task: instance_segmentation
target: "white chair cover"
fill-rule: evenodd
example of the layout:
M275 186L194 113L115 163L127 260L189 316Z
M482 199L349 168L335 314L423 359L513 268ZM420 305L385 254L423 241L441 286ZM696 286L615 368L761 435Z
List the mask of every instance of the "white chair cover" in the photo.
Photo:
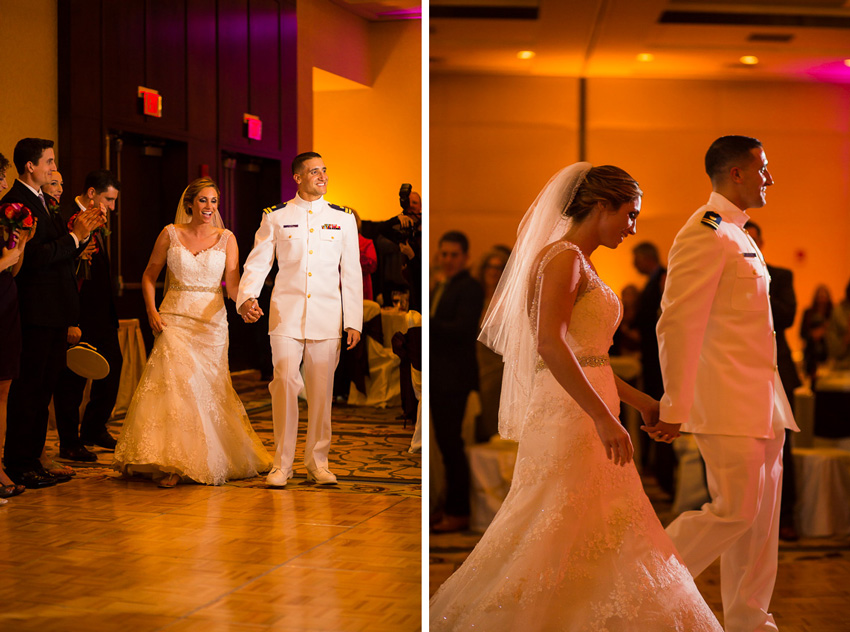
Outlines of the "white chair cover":
M380 342L367 335L362 337L360 344L367 344L367 349L370 374L366 379L366 394L360 393L355 386L351 385L348 401L349 405L364 406L372 406L382 408L401 404L399 368L400 358L393 353L391 348L386 347ZM363 321L366 322L381 315L381 307L374 301L364 300Z

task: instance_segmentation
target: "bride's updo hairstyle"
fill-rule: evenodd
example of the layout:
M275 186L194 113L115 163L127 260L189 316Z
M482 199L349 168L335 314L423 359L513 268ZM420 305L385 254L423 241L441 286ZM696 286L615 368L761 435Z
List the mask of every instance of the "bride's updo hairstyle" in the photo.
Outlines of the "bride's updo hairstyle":
M590 168L583 182L579 187L572 201L564 210L563 215L577 224L585 220L599 201L608 201L614 210L644 195L638 184L626 171L618 167L607 165Z
M190 183L184 192L182 203L186 214L192 216L192 206L195 199L201 191L205 188L211 187L215 189L216 195L220 198L221 196L219 188L213 180L207 177L203 177L195 180Z

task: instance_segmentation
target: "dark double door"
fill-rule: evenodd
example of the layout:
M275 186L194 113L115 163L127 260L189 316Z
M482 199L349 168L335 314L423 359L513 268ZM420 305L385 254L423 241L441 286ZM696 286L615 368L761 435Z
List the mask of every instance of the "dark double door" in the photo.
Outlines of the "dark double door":
M109 242L119 318L139 318L148 353L153 343L141 291L141 279L157 237L165 225L174 222L178 201L188 182L201 174L186 175L189 171L187 145L181 141L127 133L111 133L109 139L110 167L122 183L116 214L111 217ZM219 173L223 174L217 182L221 191L220 209L226 225L236 237L240 255L240 269L252 247L254 234L259 225L263 208L280 202L280 161L234 153L223 153ZM250 326L245 325L236 313L233 302L227 300L231 339L230 350L231 369L260 368L268 352L267 321ZM162 297L162 277L157 285L156 300L158 305Z

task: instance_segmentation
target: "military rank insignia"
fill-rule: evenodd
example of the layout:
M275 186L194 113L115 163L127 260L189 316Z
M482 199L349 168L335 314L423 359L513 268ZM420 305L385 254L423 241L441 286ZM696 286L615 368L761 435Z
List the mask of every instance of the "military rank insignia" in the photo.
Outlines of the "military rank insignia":
M340 226L335 224L324 224L320 227L323 229L336 230L340 230Z
M716 231L719 227L722 221L721 217L717 212L707 211L701 219L701 223L708 226Z
M336 210L351 214L353 213L352 209L351 209L347 207L331 203L328 203L328 206Z
M263 209L263 213L265 214L269 214L277 210L283 209L287 204L288 203L283 203L269 207Z

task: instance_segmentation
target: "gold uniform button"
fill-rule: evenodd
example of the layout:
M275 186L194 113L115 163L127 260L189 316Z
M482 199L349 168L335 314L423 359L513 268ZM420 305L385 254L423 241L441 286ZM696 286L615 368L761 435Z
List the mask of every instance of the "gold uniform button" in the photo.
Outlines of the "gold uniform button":
M308 276L312 276L312 273L310 272L308 272Z
M307 298L310 298L312 296L309 294L308 293Z
M308 231L311 233L315 232L314 231L314 229L312 228Z
M331 236L332 241L335 237L333 236Z
M313 214L313 211L311 210L308 211L309 214Z
M291 239L292 237L292 235L289 235L288 238Z
M309 254L313 254L313 251L311 250L310 249Z

